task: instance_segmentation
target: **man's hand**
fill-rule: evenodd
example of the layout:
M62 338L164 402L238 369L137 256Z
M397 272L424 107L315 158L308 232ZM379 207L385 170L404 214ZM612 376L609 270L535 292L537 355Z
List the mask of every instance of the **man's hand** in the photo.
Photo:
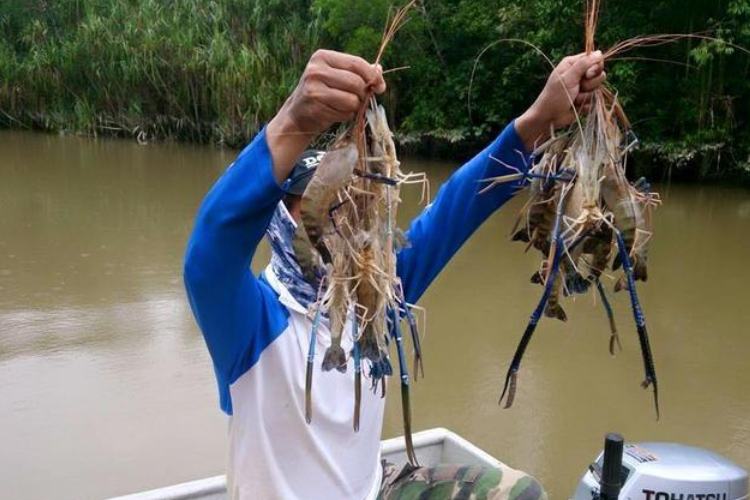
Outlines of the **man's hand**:
M557 129L571 124L575 118L574 108L580 113L587 113L591 95L605 80L606 74L603 70L603 55L598 51L589 55L580 54L564 58L550 76L544 88L532 106L515 122L515 126L528 151L532 150L538 142L545 140L549 135L552 128Z
M275 179L281 184L288 177L297 159L315 137L336 123L351 120L364 102L369 92L382 93L387 88L380 68L372 65L360 57L326 50L318 50L312 56L295 90L266 128L266 138L273 158Z

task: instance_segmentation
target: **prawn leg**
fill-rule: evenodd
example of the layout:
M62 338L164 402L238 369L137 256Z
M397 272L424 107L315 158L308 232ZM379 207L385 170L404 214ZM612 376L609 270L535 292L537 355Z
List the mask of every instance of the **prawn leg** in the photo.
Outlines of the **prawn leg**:
M335 219L334 215L337 210L346 204L351 202L350 198L346 198L333 206L328 210L328 216L331 223L336 233L343 239L345 238L341 232L337 222ZM330 262L332 259L329 252L327 256L323 256L324 262Z
M611 333L609 344L610 355L615 356L615 344L621 352L622 348L614 319L614 313L603 286L597 278L596 283L597 289L609 321Z
M390 186L395 186L399 184L399 181L377 173L364 172L358 169L355 169L354 172L357 176L380 183Z
M529 322L519 343L508 371L506 377L503 390L499 402L501 405L507 393L507 398L503 407L506 409L511 407L513 403L515 395L517 382L517 376L523 356L530 341L535 331L536 327L544 312L559 270L561 258L563 242L561 238L558 238L558 243L555 252L549 276L545 284L544 291L541 300L532 314Z
M515 353L505 379L504 387L499 402L501 404L507 393L507 397L504 408L511 408L515 396L517 381L517 376L524 353L545 310L548 301L553 289L554 283L558 273L565 243L560 231L565 195L564 191L560 196L558 203L553 230L553 239L551 247L551 261L549 266L542 297L532 315Z
M305 419L307 424L310 424L312 419L312 385L314 362L317 333L321 315L321 307L319 306L316 312L311 332L311 336L307 359L305 390Z
M644 315L636 291L634 273L628 253L626 245L619 230L613 228L618 247L619 253L626 276L631 303L638 334L644 364L645 374L645 379L641 385L645 389L653 384L654 401L657 419L658 421L660 416L658 394L658 384Z
M398 313L395 309L391 309L390 314L392 322L391 327L391 334L396 344L399 364L403 420L404 436L408 461L413 466L419 467L412 439L411 423L410 392L409 388L410 382L405 354L404 353L403 341L400 328L400 318Z
M399 302L409 325L414 351L414 376L415 381L420 374L423 379L424 377L424 373L422 351L417 322L410 308L402 297L400 297Z

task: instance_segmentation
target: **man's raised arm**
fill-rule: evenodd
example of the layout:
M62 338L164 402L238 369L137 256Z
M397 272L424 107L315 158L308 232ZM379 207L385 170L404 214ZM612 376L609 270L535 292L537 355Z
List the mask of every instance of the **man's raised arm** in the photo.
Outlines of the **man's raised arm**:
M258 280L252 275L250 264L257 246L262 238L278 203L284 193L275 178L271 153L268 146L266 130L260 132L225 172L207 195L201 207L187 248L184 270L184 279L189 300L210 352L220 389L222 408L231 413L227 388L251 365L259 334L268 330L267 326L260 323L269 317L262 312L270 306Z
M520 117L507 127L493 143L457 171L440 189L434 202L413 221L407 233L410 245L398 254L398 273L403 282L405 299L409 303L415 303L438 274L467 239L488 217L512 196L518 183L514 182L499 185L483 194L478 193L487 184L480 181L493 177L524 172L528 169L529 154L535 143L545 140L552 129L569 125L575 118L574 108L585 113L591 93L605 80L601 53L581 54L565 58L554 71L535 103Z
M318 134L338 122L350 120L361 105L369 91L382 92L385 88L381 70L354 56L328 51L318 51L311 58L295 90L275 117L224 173L208 194L201 207L188 245L184 269L184 279L191 306L208 345L219 384L223 409L231 413L228 387L253 365L262 351L285 327L286 317L272 292L252 275L250 265L257 246L263 237L278 203L285 193L280 186L289 176L297 159Z

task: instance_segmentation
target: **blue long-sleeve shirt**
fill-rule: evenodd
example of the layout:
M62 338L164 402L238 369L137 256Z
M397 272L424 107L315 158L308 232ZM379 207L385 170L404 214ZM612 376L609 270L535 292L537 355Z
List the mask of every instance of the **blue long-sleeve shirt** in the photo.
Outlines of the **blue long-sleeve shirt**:
M184 278L191 306L209 349L218 383L222 409L229 414L233 413L229 387L257 363L264 352L287 327L289 313L272 287L265 281L253 275L250 266L254 254L284 193L274 178L271 156L264 131L261 131L224 173L207 195L200 209L186 255ZM416 303L438 274L467 239L489 216L512 196L515 187L510 183L500 185L484 194L478 195L483 179L515 172L509 166L525 171L529 155L511 123L488 147L454 173L440 189L432 204L413 220L406 234L411 245L398 252L397 272L402 281L406 302Z

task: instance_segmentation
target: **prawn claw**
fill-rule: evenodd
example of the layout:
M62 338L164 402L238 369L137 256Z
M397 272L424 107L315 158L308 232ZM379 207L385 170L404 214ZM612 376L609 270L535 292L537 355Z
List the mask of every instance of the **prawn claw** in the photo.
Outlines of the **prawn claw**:
M498 404L502 405L503 409L509 409L513 404L516 391L517 381L517 370L509 370L509 371L506 377L505 385ZM503 400L506 396L507 392L507 398L503 406Z

